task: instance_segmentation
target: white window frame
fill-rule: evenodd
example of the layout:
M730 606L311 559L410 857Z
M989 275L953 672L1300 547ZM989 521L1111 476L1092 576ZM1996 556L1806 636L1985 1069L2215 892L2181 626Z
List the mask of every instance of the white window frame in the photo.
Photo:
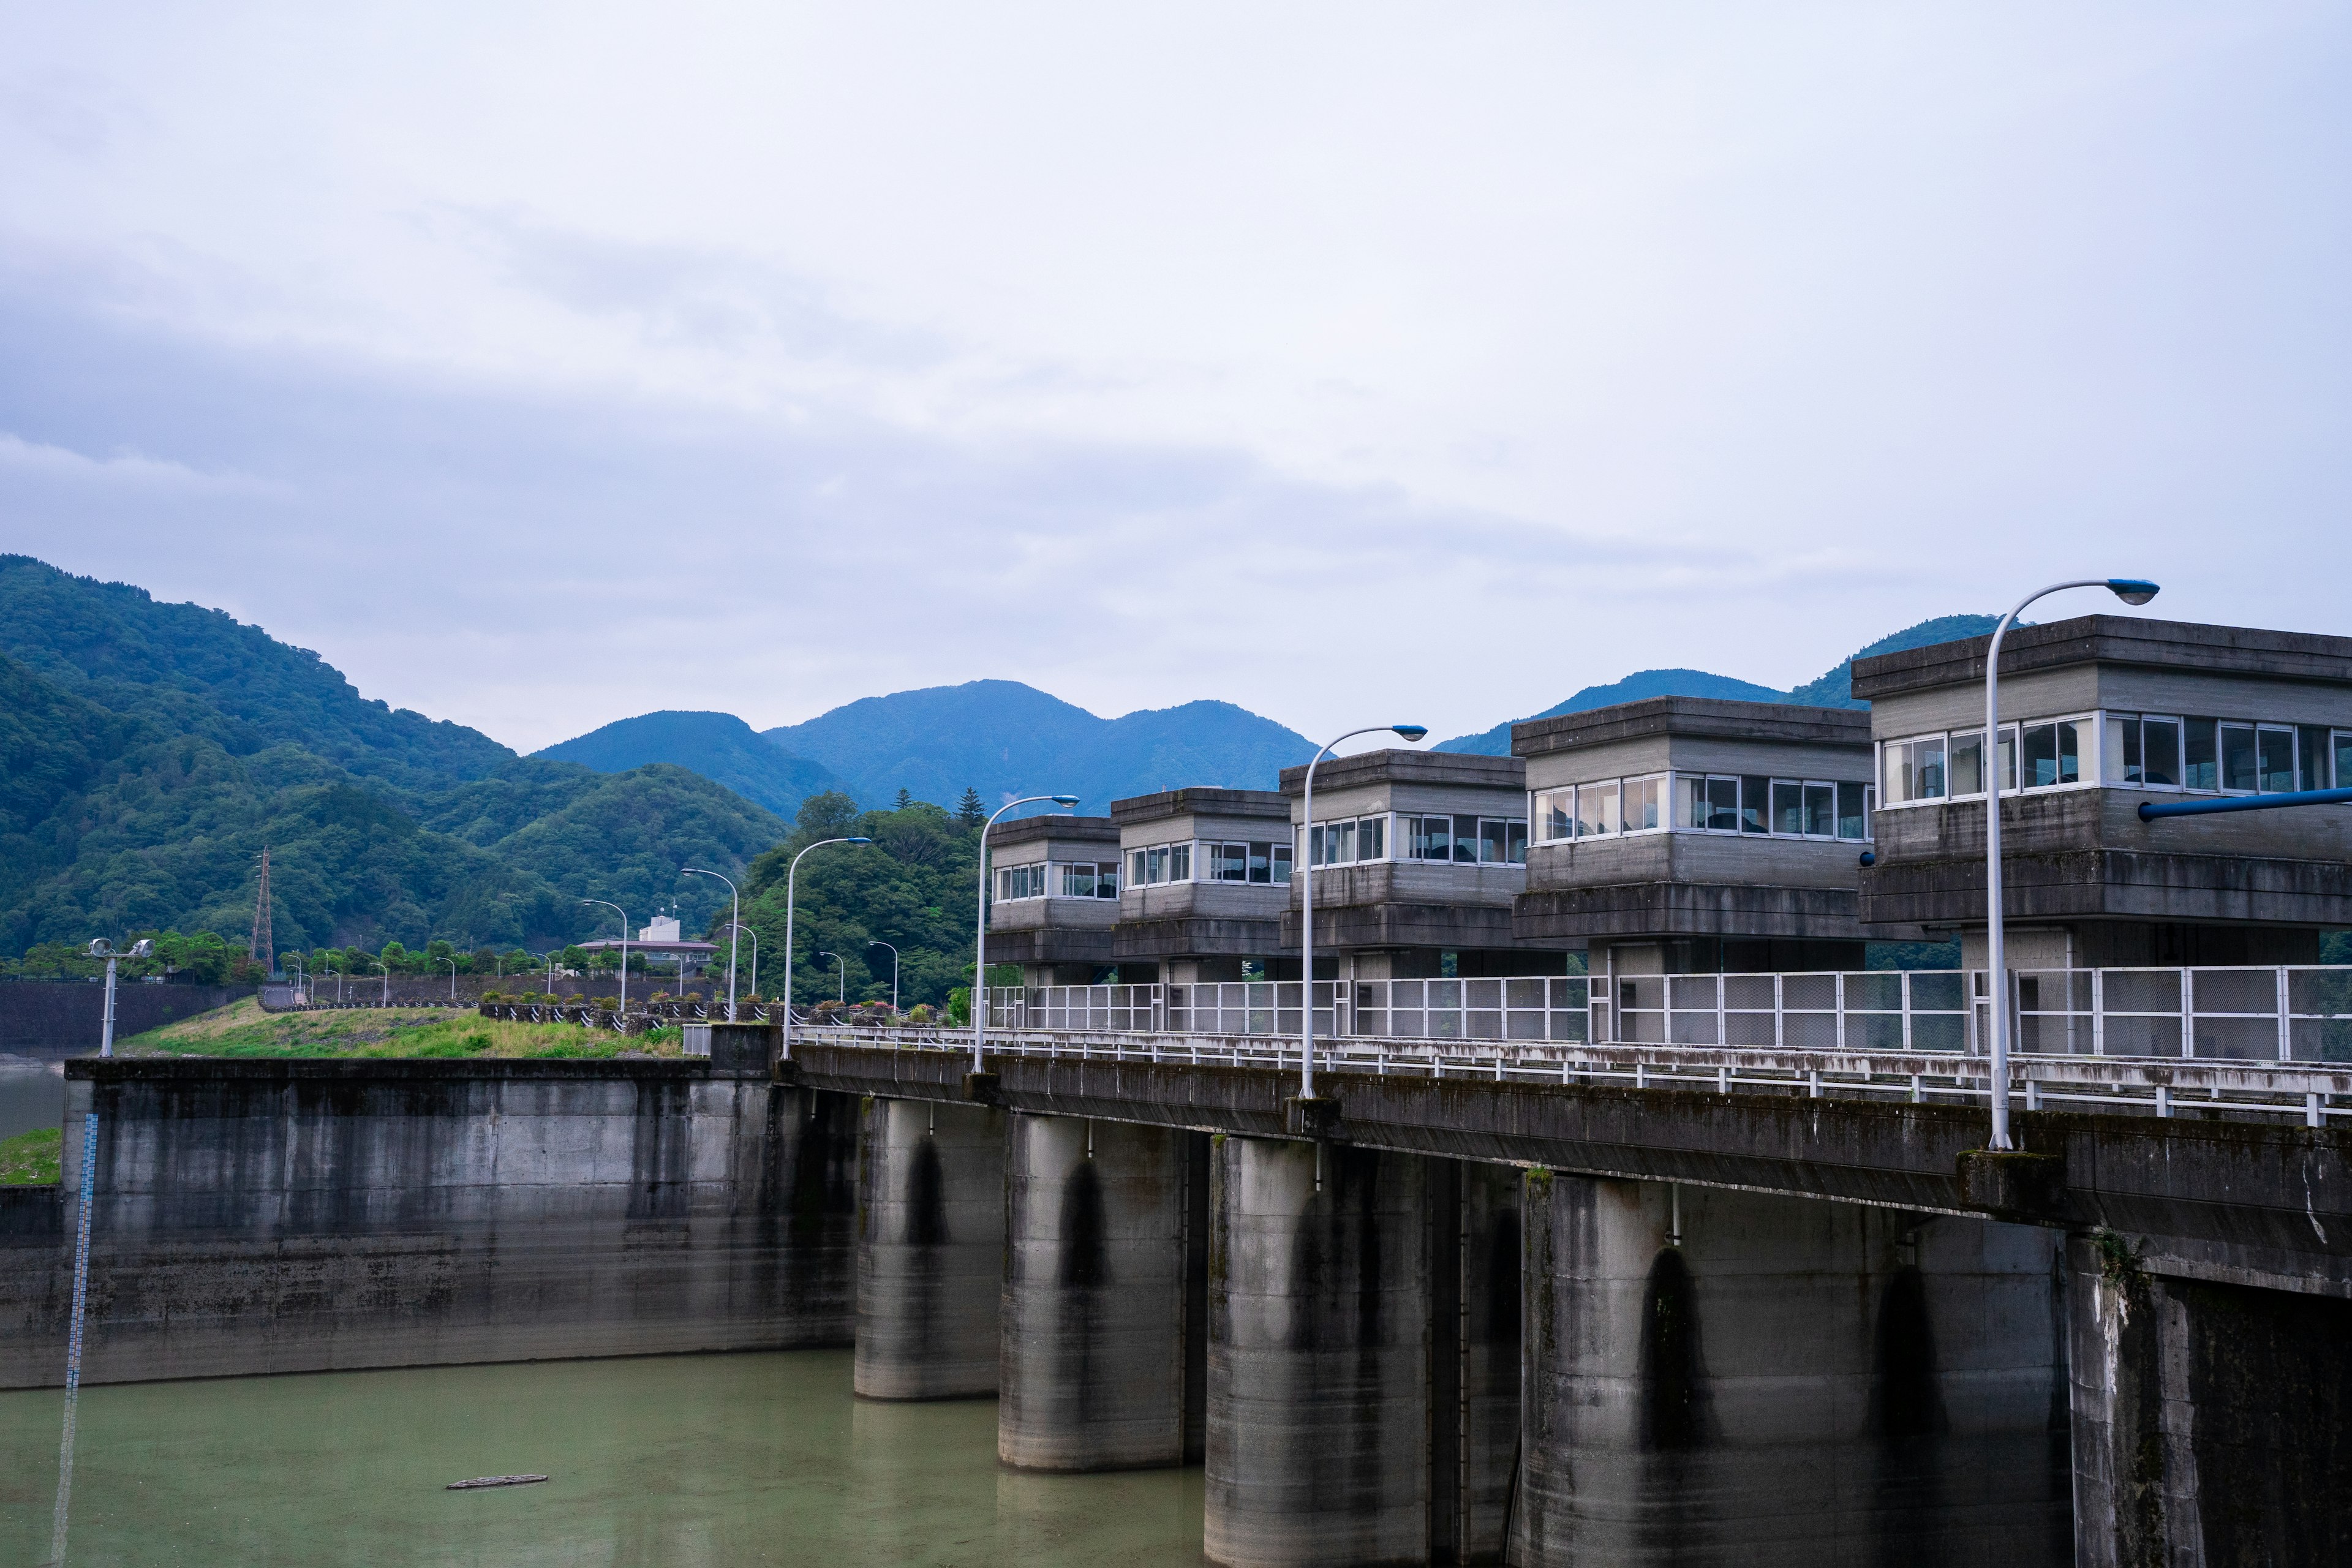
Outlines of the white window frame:
M2260 746L2264 731L2287 735L2290 751L2289 778L2297 791L2306 763L2304 730L2324 730L2329 734L2328 787L2337 787L2333 754L2340 740L2352 739L2352 730L2324 724L2305 725L2286 721L2237 715L2191 714L2135 710L2096 710L2089 711L2030 716L2004 724L2001 739L2009 744L2010 777L2003 793L2042 795L2092 788L2118 788L2147 793L2220 796L2289 793L2260 787ZM2180 740L2179 766L2184 782L2171 784L2132 782L2107 774L2110 768L2121 773L2120 725L2153 720L2177 726ZM2073 722L2089 733L2080 743L2081 772L2077 781L2043 785L2022 784L2022 732L2032 726ZM1901 801L1886 800L1884 787L1894 748L1941 738L1944 743L1948 786L1952 739L1981 733L1981 725L1953 731L1926 731L1886 738L1874 743L1875 771L1880 786L1880 809L1901 810L1984 799L1983 790ZM2230 787L2223 768L2221 731L2224 726L2252 730L2256 749L2257 787L2252 790ZM2189 728L2193 721L2214 724L2216 785L2210 789L2186 784Z

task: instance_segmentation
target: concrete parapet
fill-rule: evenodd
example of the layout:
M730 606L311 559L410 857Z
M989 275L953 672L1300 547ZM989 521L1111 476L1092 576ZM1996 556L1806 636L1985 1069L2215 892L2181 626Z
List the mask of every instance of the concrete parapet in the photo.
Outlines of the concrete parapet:
M1429 1543L1429 1258L1425 1233L1427 1162L1339 1145L1238 1138L1221 1138L1213 1152L1204 1551L1211 1562L1236 1566L1426 1562Z
M1205 1306L1206 1137L1177 1130L1064 1117L1013 1115L1005 1153L1006 1239L1003 1289L998 1453L1003 1463L1025 1469L1080 1471L1182 1464L1198 1426L1187 1433L1188 1347Z
M99 1115L86 1367L91 1383L429 1364L843 1344L851 1337L852 1100L829 1093L712 1074L703 1063L460 1060L260 1061L121 1058L69 1064L64 1186L26 1191L0 1206L0 1386L48 1386L63 1380L86 1113Z
M1794 1565L1902 1562L2021 1564L2066 1563L2070 1532L2060 1285L2052 1231L1685 1186L1679 1191L1680 1246L1669 1244L1678 1198L1668 1186L1539 1173L1528 1180L1527 1457L1517 1509L1513 1561L1528 1564Z
M858 1145L856 1322L853 1390L864 1399L905 1400L985 1396L998 1389L999 1301L1004 1237L1003 1116L992 1107L876 1099L864 1104Z

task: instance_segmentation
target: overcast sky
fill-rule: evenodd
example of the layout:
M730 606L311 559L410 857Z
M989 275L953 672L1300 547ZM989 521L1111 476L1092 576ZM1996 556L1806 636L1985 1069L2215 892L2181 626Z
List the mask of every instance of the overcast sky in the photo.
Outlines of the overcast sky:
M0 547L228 610L339 665L364 691L531 748L656 707L725 709L765 728L865 695L990 676L1024 680L1106 715L1214 696L1314 733L1396 719L1472 731L1644 667L1690 665L1783 687L1921 617L1992 608L2062 574L2149 574L2168 584L2149 614L2343 633L2352 481L2352 11L2339 5L1130 5L554 6L42 6L5 0L0 78Z

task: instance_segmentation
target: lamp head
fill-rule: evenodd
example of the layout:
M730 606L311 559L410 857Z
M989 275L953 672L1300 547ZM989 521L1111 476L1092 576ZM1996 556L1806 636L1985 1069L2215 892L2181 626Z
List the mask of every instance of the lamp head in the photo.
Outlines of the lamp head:
M1417 742L1423 740L1428 732L1427 727L1412 724L1402 724L1391 727L1394 732L1410 742Z
M113 955L113 952L110 942L108 939L102 937L90 941L88 949L89 955L95 958L102 958Z
M2134 606L2144 605L2155 597L2159 591L2159 585L2152 582L2134 579L2109 579L2106 585L2126 604Z
M1078 803L1079 797L1074 795L1055 795L1050 797L1054 803L1067 808L1074 808Z
M845 839L845 843L853 845L870 845L874 840L868 837L854 837Z
M152 940L143 939L134 944L128 955L134 958L145 958L152 955L154 949Z

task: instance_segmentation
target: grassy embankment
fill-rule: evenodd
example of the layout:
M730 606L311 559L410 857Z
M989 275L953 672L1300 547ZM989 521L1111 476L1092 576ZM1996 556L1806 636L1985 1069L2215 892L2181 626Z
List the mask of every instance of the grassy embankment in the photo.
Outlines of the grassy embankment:
M58 1129L38 1129L0 1142L0 1184L57 1184L61 1178L61 1131Z
M441 1009L404 1009L270 1014L250 998L117 1042L118 1055L244 1058L610 1058L625 1056L677 1057L682 1033L675 1025L632 1037L567 1024L518 1024ZM54 1184L61 1179L61 1133L47 1128L0 1142L0 1184Z
M132 1056L194 1056L236 1058L608 1058L625 1056L677 1056L682 1034L675 1025L631 1037L571 1024L526 1024L483 1018L475 1013L432 1008L401 1008L269 1014L251 998L121 1041L117 1053Z

